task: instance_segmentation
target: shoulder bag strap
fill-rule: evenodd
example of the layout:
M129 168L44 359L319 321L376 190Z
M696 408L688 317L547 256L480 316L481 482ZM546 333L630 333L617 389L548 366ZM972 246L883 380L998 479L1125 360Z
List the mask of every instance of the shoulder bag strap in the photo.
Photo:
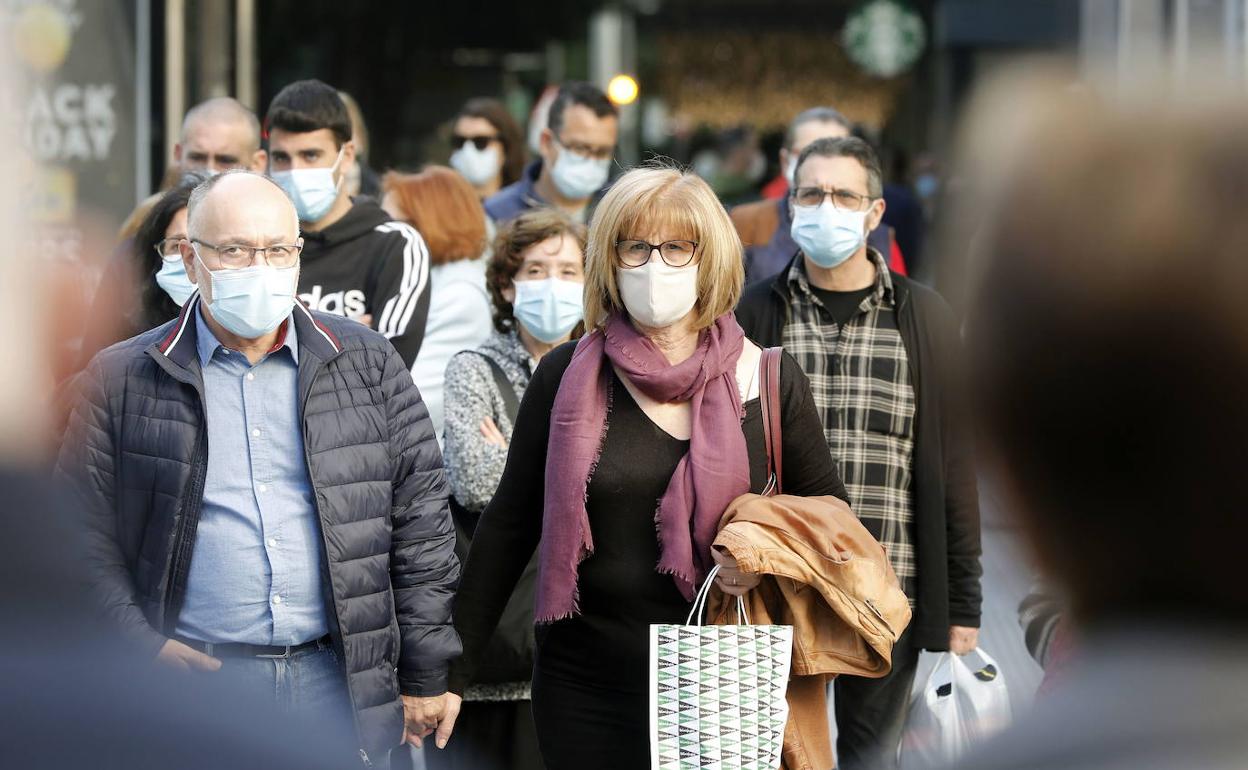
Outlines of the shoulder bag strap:
M479 351L466 351L483 359L489 365L495 383L503 399L506 415L514 426L519 408L519 399L511 382L499 363L491 357Z
M780 375L782 347L771 347L763 350L760 360L760 400L765 444L767 456L768 488L772 494L782 494L781 481L783 476L782 461L782 412L779 379Z

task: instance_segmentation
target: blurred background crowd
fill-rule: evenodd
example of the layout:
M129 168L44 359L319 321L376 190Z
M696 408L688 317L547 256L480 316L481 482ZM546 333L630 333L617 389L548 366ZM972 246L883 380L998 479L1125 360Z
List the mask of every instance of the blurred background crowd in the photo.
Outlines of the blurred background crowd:
M889 218L910 273L930 279L937 267L925 258L927 227L949 170L946 162L955 116L979 78L1034 53L1072 53L1084 67L1107 65L1131 78L1158 64L1158 50L1174 48L1181 69L1187 56L1224 48L1227 72L1242 73L1243 25L1241 4L1216 0L1181 2L918 0L869 2L813 0L634 0L622 2L552 2L537 7L479 2L445 3L207 0L51 0L6 3L0 21L13 41L18 65L36 87L20 103L10 105L36 169L24 169L26 202L65 254L82 240L78 215L88 213L118 227L136 203L163 186L187 109L212 97L231 96L258 115L288 82L315 77L353 96L361 190L376 195L379 171L447 162L453 150L454 119L473 97L498 99L523 132L508 150L508 179L536 152L543 115L559 82L584 79L606 89L621 109L617 165L624 168L656 153L693 166L729 204L782 195L784 131L794 115L811 106L831 105L878 148L889 186Z

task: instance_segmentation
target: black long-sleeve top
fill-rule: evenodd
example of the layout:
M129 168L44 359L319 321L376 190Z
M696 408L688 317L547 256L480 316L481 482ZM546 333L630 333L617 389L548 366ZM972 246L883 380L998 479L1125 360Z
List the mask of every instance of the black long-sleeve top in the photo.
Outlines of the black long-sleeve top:
M659 551L654 520L657 503L689 442L675 439L652 422L613 375L611 409L601 457L588 487L587 506L595 550L579 567L580 615L539 628L538 666L594 684L631 690L644 689L649 623L683 622L688 606L670 576L656 573ZM455 624L464 644L464 656L452 666L450 688L462 693L516 583L540 540L544 504L544 477L549 447L549 423L555 396L576 344L572 341L544 356L521 403L503 477L477 528L455 604ZM796 362L786 354L780 370L784 464L783 487L788 494L848 496L830 457L807 379ZM747 401L742 427L747 443L752 491L761 492L766 484L766 458L759 400Z

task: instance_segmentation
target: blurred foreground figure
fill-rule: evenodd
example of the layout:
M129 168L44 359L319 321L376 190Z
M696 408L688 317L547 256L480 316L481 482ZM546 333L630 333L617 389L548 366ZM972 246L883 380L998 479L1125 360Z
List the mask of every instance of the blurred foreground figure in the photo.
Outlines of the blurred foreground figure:
M99 613L85 598L89 577L81 560L82 548L73 508L41 474L19 467L10 456L0 467L0 486L5 492L0 508L0 608L5 620L0 626L0 766L89 770L256 768L292 770L344 768L353 764L349 726L316 720L296 721L235 689L230 680L205 678L154 666L123 646L95 620Z
M1067 590L1082 636L1076 660L1030 718L957 766L964 768L1243 768L1248 760L1248 594L1241 583L1248 477L1243 468L1248 409L1243 387L1248 380L1248 230L1242 225L1248 204L1248 111L1237 93L1216 101L1108 106L1081 92L1030 92L1016 83L984 101L972 132L1009 136L1010 147L980 145L973 161L1000 180L980 179L981 194L1001 212L980 235L985 261L970 322L976 395L996 479L1022 521L1049 576Z

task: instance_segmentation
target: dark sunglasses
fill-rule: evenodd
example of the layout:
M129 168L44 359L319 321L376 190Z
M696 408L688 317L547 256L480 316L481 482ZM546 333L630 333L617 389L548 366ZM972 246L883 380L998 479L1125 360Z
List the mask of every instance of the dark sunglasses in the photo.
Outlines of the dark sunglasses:
M453 149L458 150L467 142L471 142L478 151L483 151L494 141L499 138L496 136L478 136L470 137L454 134L451 138L451 145Z

